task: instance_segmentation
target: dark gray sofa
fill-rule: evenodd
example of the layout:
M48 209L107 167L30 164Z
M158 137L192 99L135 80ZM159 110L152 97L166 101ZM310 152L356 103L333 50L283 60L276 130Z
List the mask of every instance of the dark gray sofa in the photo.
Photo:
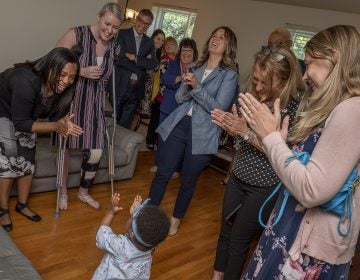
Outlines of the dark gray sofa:
M6 232L0 226L0 279L19 280L33 280L42 279L31 263L22 253Z
M142 135L136 132L117 126L114 140L114 155L115 169L114 180L119 180L132 178L134 173L138 153L140 146L144 139ZM31 193L35 193L56 190L56 179L57 169L56 164L57 152L57 148L51 144L51 137L39 136L37 140L36 155L36 167L31 190ZM80 180L80 170L82 162L82 155L81 151L71 150L68 182L67 187L75 187L79 186ZM109 182L110 180L108 169L108 158L107 147L104 151L94 183L98 183ZM12 194L16 194L16 189L13 187Z

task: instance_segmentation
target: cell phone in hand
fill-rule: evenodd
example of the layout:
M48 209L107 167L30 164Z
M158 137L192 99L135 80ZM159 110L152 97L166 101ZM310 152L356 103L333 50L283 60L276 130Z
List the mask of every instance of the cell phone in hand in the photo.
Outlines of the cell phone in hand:
M239 204L227 217L226 215L226 219L225 217L227 223L231 226L232 226L234 222L237 215L238 210L242 207L242 204Z

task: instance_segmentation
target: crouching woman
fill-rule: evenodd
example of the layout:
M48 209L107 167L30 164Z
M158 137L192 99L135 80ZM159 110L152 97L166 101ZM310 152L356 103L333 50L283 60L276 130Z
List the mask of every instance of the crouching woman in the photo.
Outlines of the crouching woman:
M30 209L27 204L35 166L36 133L55 132L64 136L71 135L79 135L83 132L80 127L72 123L73 116L66 115L69 109L73 94L73 87L76 81L79 70L78 58L75 52L65 48L55 48L43 57L35 61L16 64L0 74L0 224L7 231L12 230L12 223L9 215L8 204L9 196L13 180L16 179L18 197L15 210L30 220L36 222L40 221L41 217ZM39 119L48 119L57 121L39 121Z

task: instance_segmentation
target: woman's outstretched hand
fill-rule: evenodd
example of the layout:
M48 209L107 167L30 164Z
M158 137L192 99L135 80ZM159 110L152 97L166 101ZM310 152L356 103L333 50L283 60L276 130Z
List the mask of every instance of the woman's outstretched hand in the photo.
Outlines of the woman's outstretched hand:
M55 122L55 131L59 134L65 137L70 135L77 136L81 135L83 132L83 131L81 127L73 123L72 120L74 118L74 114L72 114L64 117Z
M242 114L245 118L248 124L261 140L266 136L273 132L279 131L282 135L283 139L285 140L287 136L289 120L289 116L285 117L281 127L280 100L281 99L277 98L274 103L274 113L271 112L267 105L256 100L251 94L247 93L241 93L239 99L241 106L240 110Z

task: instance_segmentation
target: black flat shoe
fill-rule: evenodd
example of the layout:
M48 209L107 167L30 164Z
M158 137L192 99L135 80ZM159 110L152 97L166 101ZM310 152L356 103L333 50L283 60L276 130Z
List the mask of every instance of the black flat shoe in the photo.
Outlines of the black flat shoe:
M5 231L9 232L10 231L14 228L13 227L12 223L7 224L1 225ZM8 209L0 208L0 217L5 216L3 215L9 214L9 210Z
M153 151L155 148L156 147L152 144L146 144L146 146L149 150Z
M28 208L28 204L27 203L23 203L17 202L15 209L15 211L19 213L25 217L32 221L37 222L41 221L41 217L37 214L33 215L34 216L29 216L23 213L21 210L25 208Z

